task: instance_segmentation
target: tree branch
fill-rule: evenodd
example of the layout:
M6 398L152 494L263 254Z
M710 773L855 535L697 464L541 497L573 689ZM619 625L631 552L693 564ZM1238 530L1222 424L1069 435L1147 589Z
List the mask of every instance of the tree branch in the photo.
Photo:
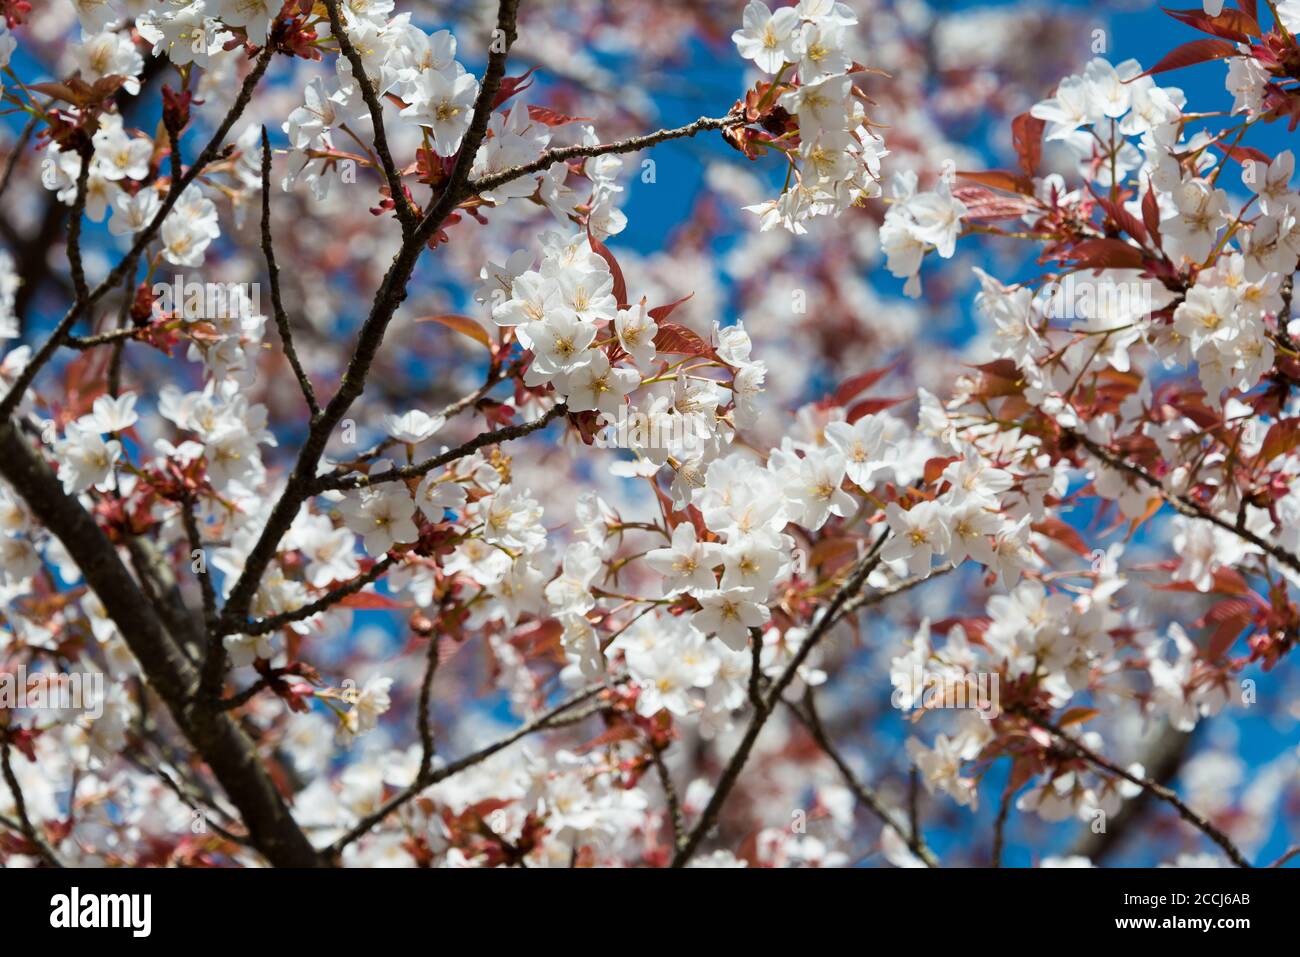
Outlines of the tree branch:
M599 684L590 687L523 725L496 742L440 768L426 772L376 810L368 815L330 846L328 853L336 857L349 845L365 835L388 816L416 797L424 790L468 768L478 764L526 736L561 724L569 711L604 691L609 685ZM615 683L626 679L616 679Z
M483 139L504 72L510 44L514 41L518 0L501 0L498 11L498 26L507 42L492 50L476 102L474 114L443 194L414 231L408 233L379 287L337 391L319 415L315 417L287 483L229 595L223 617L226 624L245 619L260 580L276 553L279 543L316 484L316 468L332 430L363 391L370 367L382 344L387 327L407 294L407 287L422 250L462 198L474 157Z
M353 77L357 83L372 120L374 145L380 159L394 205L396 215L402 227L403 235L408 234L416 225L417 217L407 200L401 178L394 163L387 140L383 116L383 109L375 88L366 71L363 60L348 36L338 10L338 0L324 0L331 26L331 32L338 41L342 52L350 64Z
M6 158L4 168L0 175L0 198L6 192L10 183L18 161L21 155L30 141L40 117L34 113L23 128L11 151Z
M623 154L638 151L669 140L690 137L704 131L724 129L745 123L744 115L729 114L719 118L701 117L689 124L607 143L570 145L546 150L534 161L480 177L470 183L470 194L478 194L490 191L521 177L547 170L555 163L581 157L597 157L610 154Z
M262 192L261 244L266 262L275 322L280 335L283 350L298 382L313 419L321 413L311 382L300 361L294 345L288 317L284 308L281 293L279 269L275 258L271 226L270 191L271 153L267 131L264 125L262 131L262 159L261 164Z
M679 849L672 862L673 867L683 867L695 852L703 838L713 827L723 804L734 787L760 733L809 654L842 616L867 603L876 604L897 593L907 590L951 569L951 565L934 570L928 575L907 580L863 598L860 593L868 577L880 562L880 550L889 534L886 530L879 536L871 549L861 560L832 598L825 612L811 629L782 673L771 686L761 707L757 707L743 738L724 771L714 792L683 847Z
M804 710L787 700L786 704L808 731L821 749L835 765L845 783L859 801L879 819L883 825L892 829L907 845L912 852L930 868L939 868L939 861L926 844L918 827L902 825L875 791L858 779L846 761L831 742L815 707L813 696L810 692L805 698Z
M567 406L563 403L558 403L543 415L534 420L483 433L457 447L425 460L407 466L394 468L375 475L355 475L323 477L315 483L314 493L334 490L353 490L370 487L384 483L421 477L431 471L467 456L484 447L523 437L544 427L567 412Z
M672 828L674 850L682 847L687 839L683 815L679 799L661 750L651 741L648 751L663 790Z
M185 189L216 156L229 132L250 101L257 85L269 64L274 52L269 43L262 51L253 69L245 80L235 101L213 136L191 166L179 180L173 180L154 219L139 233L126 255L101 283L84 296L78 295L76 302L60 321L51 335L15 380L13 385L0 403L0 422L9 419L39 372L57 350L75 323L105 295L123 281L129 269L133 269L139 256L153 239Z
M1212 513L1190 498L1167 490L1159 480L1140 467L1115 456L1098 443L1081 433L1068 430L1090 452L1110 467L1123 472L1152 488L1174 509L1185 516L1207 521L1257 547L1294 571L1300 572L1300 558L1277 545L1267 541L1239 524L1228 521Z
M18 830L33 847L37 856L49 867L60 868L62 865L52 850L40 836L29 816L26 806L24 796L11 764L11 742L7 727L0 730L0 767L5 781L13 799L18 819Z
M1218 828L1185 804L1173 790L1126 770L1088 748L1059 727L1044 719L1023 711L1017 711L1020 715L1039 727L1049 732L1069 750L1093 765L1125 780L1173 806L1184 820L1191 824L1220 846L1237 867L1248 868L1252 866L1231 840Z
M0 421L0 473L24 499L35 518L66 548L139 663L151 687L167 705L177 725L207 764L241 815L252 844L275 866L319 866L322 860L297 825L248 738L228 716L194 704L199 679L195 669L173 643L102 530L76 499L67 495L48 465L21 436L12 420Z
M364 573L333 589L314 601L297 609L247 623L227 633L219 629L220 634L240 634L252 636L267 634L292 623L310 618L336 604L344 598L358 592L367 585L377 580L397 562L393 557L386 555Z
M998 813L994 825L994 835L991 862L992 868L1001 868L1004 848L1005 829L1015 791L1014 784L1014 778L1010 776L1001 796Z

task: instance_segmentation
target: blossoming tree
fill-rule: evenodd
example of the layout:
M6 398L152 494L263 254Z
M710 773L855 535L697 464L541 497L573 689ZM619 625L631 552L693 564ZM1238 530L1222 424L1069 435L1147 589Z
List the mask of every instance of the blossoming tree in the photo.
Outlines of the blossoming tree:
M1078 27L1066 14L974 11L944 19L881 3L657 4L643 11L504 0L488 9L388 0L0 0L8 149L0 186L9 252L1 255L0 431L0 655L7 673L106 677L77 707L0 701L0 854L5 862L319 866L672 865L1001 864L1012 842L1034 863L1098 863L1134 833L1159 841L1163 860L1258 864L1275 806L1300 794L1294 756L1285 754L1241 794L1207 794L1178 777L1219 752L1192 744L1194 729L1258 707L1282 722L1300 616L1299 347L1290 305L1300 234L1292 155L1250 146L1252 128L1298 118L1293 3L1174 12L1202 35L1147 68L1053 45ZM697 42L731 64L691 122L656 124L657 80ZM630 192L687 205L650 253L625 247ZM1230 109L1195 108L1164 74L1226 60ZM1012 169L991 168L961 129L976 114L1008 126ZM974 276L979 317L973 333L927 334ZM971 27L1042 34L1042 44L971 47ZM997 261L1031 263L1031 279L1001 282ZM668 157L691 169L697 188L674 185ZM956 258L983 243L988 272ZM921 306L879 290L889 275Z

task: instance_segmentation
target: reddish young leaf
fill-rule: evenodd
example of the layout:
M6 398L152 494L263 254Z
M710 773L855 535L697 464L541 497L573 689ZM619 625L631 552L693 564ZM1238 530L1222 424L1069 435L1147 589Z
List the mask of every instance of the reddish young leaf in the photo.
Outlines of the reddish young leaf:
M1161 7L1164 11L1172 17L1187 25L1212 35L1239 42L1248 42L1251 36L1262 36L1261 28L1254 17L1242 11L1224 8L1218 16L1211 17L1201 9L1173 10Z
M1160 221L1160 215L1155 190L1148 179L1148 187L1142 202L1142 209L1143 221L1148 233L1156 247L1160 247L1162 243L1159 225Z
M1271 165L1272 159L1269 155L1253 147L1238 145L1227 145L1216 141L1210 144L1243 166L1248 162L1261 162L1265 165Z
M672 302L656 307L647 310L647 315L658 324L664 320L680 305L693 297L693 292L688 294Z
M1046 121L1033 117L1030 113L1026 112L1017 116L1012 122L1012 130L1013 144L1022 169L1026 176L1032 177L1036 172L1041 160L1042 150L1042 137Z
M1034 196L1034 188L1031 176L1000 170L991 170L989 171L960 171L956 173L957 177L992 188L1014 193L1018 193L1028 196Z
M515 77L506 77L502 79L493 103L493 110L499 107L513 96L532 85L531 75L536 71L537 67L532 67L522 75Z
M1144 243L1147 237L1147 232L1142 222L1138 221L1121 203L1115 203L1104 197L1098 197L1097 201L1113 224L1139 242Z
M1220 567L1213 572L1213 584L1209 593L1248 597L1255 594L1241 574L1233 569ZM1148 586L1156 590L1182 592L1199 592L1195 584L1188 581L1173 581L1164 583L1153 583Z
M1085 240L1074 246L1067 257L1079 268L1104 269L1108 268L1135 269L1143 267L1143 255L1142 250L1120 239L1114 238L1095 238Z
M592 117L575 117L564 114L546 107L529 104L528 111L530 119L551 127L560 126L575 122L590 122Z
M1032 207L1025 199L997 194L982 186L958 186L952 190L953 197L963 203L967 209L965 216L969 219L983 219L987 220L1019 218Z
M1266 434L1260 451L1255 458L1254 465L1258 467L1290 452L1300 445L1300 418L1290 418L1274 422Z
M809 565L815 568L827 568L831 570L842 567L858 557L858 539L843 537L821 539L813 548L809 558Z
M1234 597L1225 599L1215 604L1204 617L1197 622L1197 627L1216 626L1215 630L1206 649L1207 660L1216 660L1224 655L1254 617L1254 610L1249 602L1243 598Z
M1062 728L1084 723L1100 715L1100 711L1095 708L1081 706L1069 709L1063 714L1057 723Z
M1092 551L1077 530L1070 526L1062 520L1053 516L1049 516L1040 521L1033 523L1031 527L1035 531L1055 541L1082 556L1090 556Z
M846 418L849 423L854 423L865 416L878 413L909 400L912 396L897 396L899 397L866 399L856 404L847 411Z
M1185 44L1173 50L1163 58L1153 67L1133 79L1182 68L1204 62L1242 55L1232 43L1219 39L1200 39Z
M859 394L874 385L895 369L901 360L901 358L885 366L870 370L851 377L840 384L831 397L830 405L841 406L845 405Z
M620 267L612 252L600 241L593 236L588 228L589 241L593 250L605 260L609 267L613 278L613 294L619 307L624 308L628 305L626 282Z
M666 322L660 324L654 340L657 351L667 353L711 357L715 355L713 348L695 332L677 323Z
M924 480L926 484L936 483L948 465L961 460L961 456L945 456L928 459L924 466Z
M416 322L433 322L443 325L460 333L470 338L491 350L491 342L487 332L480 323L471 318L458 315L447 314L440 315L417 317Z
M623 741L631 740L639 736L639 732L632 724L620 723L606 730L592 739L574 749L576 753L582 754L599 747Z
M397 600L375 592L360 592L345 596L336 603L344 607L356 609L379 610L389 610L410 607L410 603Z

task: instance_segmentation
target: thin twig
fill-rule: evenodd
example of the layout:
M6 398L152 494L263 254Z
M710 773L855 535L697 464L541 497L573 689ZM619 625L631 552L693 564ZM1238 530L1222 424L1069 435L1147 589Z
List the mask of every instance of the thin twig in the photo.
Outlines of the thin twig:
M678 796L660 749L652 742L648 748L651 760L654 765L664 793L671 823L675 850L684 846L687 837L685 829L683 814Z
M6 160L3 171L0 175L0 198L6 192L11 180L19 158L30 141L39 120L39 116L34 114L25 125Z
M745 123L744 116L737 113L715 118L701 117L689 124L608 143L580 144L549 149L531 162L480 177L470 183L471 195L490 191L521 177L548 170L554 163L576 158L635 152L669 140L690 137L704 131L724 129Z
M1139 466L1118 458L1098 443L1081 433L1070 431L1072 435L1094 455L1111 468L1122 471L1155 490L1171 507L1185 516L1206 521L1228 532L1257 547L1294 571L1300 572L1300 557L1265 539L1233 521L1229 521L1214 514L1190 498L1167 490L1158 479Z
M270 633L292 623L310 618L336 604L343 599L359 591L379 578L395 564L395 560L386 554L364 573L333 589L311 603L290 611L249 622L226 631L224 626L217 631L222 634L238 634L254 636Z
M388 816L416 797L426 789L468 768L478 764L530 734L558 725L570 710L604 691L609 686L602 684L592 686L523 725L499 740L458 760L420 776L377 810L368 815L332 844L327 853L336 857L349 845L362 837Z
M1020 715L1039 727L1049 732L1069 750L1090 763L1139 787L1173 806L1184 820L1191 824L1220 846L1236 866L1249 869L1251 864L1225 833L1185 804L1174 791L1169 788L1133 773L1091 750L1059 727L1044 719L1018 710Z
M19 830L35 850L36 854L50 867L58 868L62 866L55 854L40 836L29 816L23 793L11 764L11 743L8 727L0 731L0 766L5 780L12 797L18 818Z
M234 710L246 704L264 690L272 685L276 679L261 677L255 682L234 695L219 700L215 705L216 709L222 711Z
M1288 850L1276 860L1268 866L1271 868L1279 868L1292 859L1300 855L1300 845L1296 845Z
M317 467L333 429L364 390L371 365L382 344L386 329L406 294L406 288L422 252L435 237L444 223L460 203L488 185L496 186L529 173L527 168L516 168L473 183L469 180L473 161L485 135L511 47L515 39L518 0L501 0L498 6L497 35L505 42L492 44L470 124L442 194L402 244L377 291L341 380L340 388L313 423L283 490L229 595L224 615L229 623L245 619L259 583L300 508L311 495L329 488L361 487L367 481L355 478L336 486L337 478L318 479ZM624 152L677 136L688 136L722 121L697 122L689 127L663 131L630 141L582 148L582 156ZM436 466L437 458L426 464L428 470ZM545 163L556 161L552 153Z
M311 382L302 365L293 342L289 320L284 308L281 294L279 269L275 258L271 228L270 188L271 168L271 151L266 127L262 126L262 145L261 173L262 177L262 198L261 243L266 263L275 323L280 335L283 350L296 377L313 419L321 412Z
M220 641L211 634L214 628L217 616L217 606L215 590L208 567L195 512L195 504L192 497L187 497L181 504L181 517L190 548L191 566L197 565L195 572L201 587L205 624L210 641Z
M1010 776L1001 796L998 813L994 825L994 834L991 867L996 868L1002 868L1005 829L1015 791L1013 786L1014 778Z
M421 477L431 471L463 458L484 447L523 437L544 427L567 412L567 406L563 403L558 403L537 419L488 432L482 433L459 446L417 463L402 467L392 468L376 475L355 475L323 477L315 483L314 491L318 493L333 490L355 490L395 481L402 481Z
M755 712L737 749L728 763L712 796L689 835L686 843L673 858L672 867L681 867L687 863L705 836L713 827L723 804L734 787L760 733L809 654L838 621L853 610L866 604L875 604L949 570L951 565L934 570L931 574L907 580L864 597L860 593L868 577L880 562L880 551L888 535L886 530L878 538L838 590L815 625L811 629L780 676L773 682L761 707L756 707Z
M277 552L278 544L317 485L317 466L332 431L364 389L372 364L383 342L388 325L405 298L408 284L423 250L463 198L475 155L483 140L505 70L510 46L516 37L517 0L499 0L497 28L506 41L492 47L471 120L444 191L415 229L407 234L380 285L342 377L338 391L314 420L285 485L229 594L224 613L226 623L245 619L261 579Z
M116 345L139 336L139 331L135 328L118 328L110 331L88 336L68 336L65 345L79 351L84 351L104 345Z
M230 109L210 140L191 166L180 179L172 181L159 209L150 223L138 233L130 249L103 281L84 297L80 296L54 329L50 336L15 379L14 383L0 402L0 422L7 420L15 410L39 372L59 348L68 333L84 313L121 282L129 269L134 269L139 256L153 239L185 189L216 156L221 149L226 136L248 104L258 83L268 67L275 49L268 44L262 51Z
M367 72L362 58L351 41L338 10L338 0L325 0L332 33L339 43L341 51L351 66L352 75L359 88L372 120L374 146L382 164L397 218L401 224L404 234L409 233L417 224L417 216L407 200L401 178L393 160L386 136L382 103Z
M858 801L880 820L883 825L892 829L927 867L936 868L940 866L937 858L925 842L919 828L902 824L875 791L859 779L833 744L822 723L815 706L813 697L811 693L805 695L803 709L787 699L785 703L809 732L820 748L835 765L845 783L854 794Z

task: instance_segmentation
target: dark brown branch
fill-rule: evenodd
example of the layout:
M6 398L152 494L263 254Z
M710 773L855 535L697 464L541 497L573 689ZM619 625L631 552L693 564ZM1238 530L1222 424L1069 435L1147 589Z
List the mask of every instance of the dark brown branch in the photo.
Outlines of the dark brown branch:
M332 33L339 43L342 52L351 66L353 78L357 83L372 120L374 147L380 159L398 220L401 224L404 235L416 226L417 218L406 197L401 178L393 160L387 140L382 105L375 88L365 69L363 60L348 36L338 10L338 0L325 0Z
M234 710L246 704L262 691L274 684L276 679L262 677L239 692L226 698L221 699L216 705L217 709L223 711Z
M1071 432L1091 453L1113 469L1119 470L1152 488L1174 509L1185 516L1206 521L1237 536L1243 540L1257 547L1294 571L1300 572L1300 558L1277 545L1262 538L1239 523L1221 518L1186 496L1168 491L1159 480L1140 467L1119 458L1099 444L1081 433Z
M208 567L195 512L195 502L188 498L180 504L181 517L190 549L191 567L197 559L200 569L195 573L201 587L205 624L210 633L215 625L217 609L215 590ZM219 639L209 638L213 643Z
M515 37L518 0L501 0L498 10L498 26L507 42L492 50L475 105L474 114L443 193L414 231L407 235L379 287L337 391L319 415L315 417L285 486L229 595L223 618L227 625L245 619L260 580L275 555L281 539L316 485L316 468L331 433L363 390L372 364L382 344L388 325L407 294L407 287L423 249L465 195L465 187L475 155L484 136L505 69L509 48Z
M757 709L762 707L762 689L765 677L762 672L761 661L763 638L762 628L750 628L751 650L751 670L748 682L748 695L751 705Z
M926 844L919 829L914 822L909 826L902 825L875 791L859 779L833 744L821 721L811 693L806 694L803 709L788 700L787 705L812 736L814 740L836 767L844 781L860 803L870 811L883 825L892 829L907 845L914 855L931 868L939 868L939 861Z
M1296 845L1288 850L1276 860L1268 866L1271 868L1279 868L1295 857L1300 856L1300 845Z
M669 140L690 137L704 131L724 129L744 123L744 115L730 114L719 118L701 117L689 124L607 143L565 146L546 150L537 159L530 162L478 178L470 184L471 193L476 194L490 191L521 177L548 170L554 163L576 158L635 152Z
M468 408L488 394L494 386L507 377L505 372L499 365L490 369L485 381L472 392L466 394L450 403L433 417L440 417L446 422ZM340 464L327 476L321 476L321 480L342 477L361 463L372 461L380 456L390 448L401 443L390 437L385 437L373 447L354 458Z
M427 777L431 772L433 759L436 753L431 711L432 687L439 663L437 635L430 635L425 672L422 680L418 705L417 725L421 744L421 760L417 779Z
M373 486L384 483L421 477L431 471L463 458L484 447L498 444L525 436L544 427L567 412L567 405L559 403L536 419L481 434L459 446L417 463L368 476L357 474L339 477L324 477L315 483L315 493L332 490L354 490Z
M66 494L48 465L21 436L12 420L0 421L0 474L14 487L43 527L59 540L80 569L88 586L95 592L139 664L150 685L168 707L177 725L209 767L240 814L253 845L275 866L317 866L323 862L292 817L251 742L229 716L195 706L194 695L199 680L197 672L172 641L104 533L76 499Z
M11 743L7 728L0 728L0 767L5 781L13 799L18 819L18 830L33 847L37 856L49 867L58 868L62 866L53 851L40 836L29 816L23 793L11 764Z
M79 351L84 351L103 345L118 344L137 337L139 333L136 328L119 328L110 331L89 336L68 336L65 345Z
M261 163L262 195L261 243L267 267L274 318L281 340L283 350L296 377L313 419L321 412L311 383L299 359L293 341L288 317L283 305L278 264L275 258L271 225L270 191L271 163L271 153L267 131L264 125L262 131L262 158Z
M4 169L0 174L0 198L7 190L20 157L30 141L39 120L39 116L34 114L24 126L11 151L6 158Z
M648 749L651 760L655 768L664 793L672 828L674 849L680 848L685 844L687 837L681 805L661 750L651 742Z
M684 866L697 849L703 838L714 826L722 806L737 782L761 730L782 699L785 691L810 653L842 616L865 604L876 604L897 593L907 590L951 569L950 565L936 570L928 575L907 580L864 597L860 593L868 577L880 561L880 551L888 535L887 530L879 536L869 552L863 557L835 594L821 617L811 629L782 673L770 687L761 707L757 707L741 741L725 769L713 794L684 845L673 858L672 867Z
M162 622L164 638L175 641L175 646L192 661L196 660L206 646L207 634L200 617L193 614L185 602L171 565L159 551L151 539L144 536L131 536L125 543L131 568L134 572L142 594Z
M1087 826L1069 853L1087 858L1096 865L1122 845L1126 837L1141 820L1147 808L1155 799L1150 792L1144 791L1124 803L1118 814L1111 816L1106 822L1106 829L1101 833L1097 833ZM1139 758L1149 780L1167 786L1175 779L1183 763L1191 741L1191 735L1166 726L1155 741Z
M219 808L209 804L200 796L186 791L182 783L176 780L161 766L151 766L128 754L126 759L140 771L151 774L156 777L184 803L193 811L201 815L206 826L210 826L220 837L242 846L252 847L247 837L230 831L209 817L209 811L221 813Z
M404 241L380 284L337 392L314 420L284 488L232 589L223 614L224 627L229 630L246 617L259 582L275 555L280 541L309 496L330 488L358 488L370 482L363 477L318 480L317 467L332 431L364 390L369 371L395 313L407 295L407 287L422 252L457 206L484 186L469 179L475 155L484 138L516 32L518 0L500 0L496 28L504 43L492 46L470 124L442 194ZM594 152L572 155L601 155L607 152L627 152L678 136L687 136L708 128L721 128L722 120L703 120L689 126L603 146L580 148ZM500 429L495 438L482 436L460 448L466 453L513 434ZM453 459L441 456L422 464L426 472ZM527 168L512 172L509 179L529 174ZM395 472L381 477L387 480L401 477ZM552 410L552 418L564 412Z
M68 230L67 253L74 289L76 303L80 304L85 302L90 295L85 275L80 242L83 220L87 199L88 180L92 156L88 153L83 153L76 183L76 191Z
M470 767L475 766L530 734L561 725L572 709L604 691L609 686L603 684L592 686L546 712L490 745L435 770L431 770L414 781L374 812L367 816L331 845L329 853L337 857L346 847L366 834L387 817L430 787Z
M1138 776L1091 750L1059 727L1041 718L1021 712L1017 712L1023 717L1050 733L1069 751L1099 768L1123 779L1173 806L1184 820L1191 824L1220 846L1232 862L1238 867L1247 868L1252 866L1225 833L1186 805L1173 790L1144 777Z
M253 69L245 80L235 101L216 131L193 164L179 180L173 180L154 219L138 234L128 252L104 280L84 297L80 297L60 321L53 332L16 379L13 385L0 403L0 422L8 420L39 372L57 350L81 316L124 279L129 269L134 269L140 255L154 238L184 190L217 155L223 146L225 138L251 100L254 90L268 66L274 52L269 44L260 54Z
M222 634L242 634L252 636L267 634L294 622L305 620L331 607L348 596L356 593L382 576L396 561L387 555L378 561L366 572L333 589L314 601L297 609L247 623L228 632L218 631Z
M1004 848L1005 830L1015 792L1014 784L1014 777L1010 777L1001 796L998 813L994 825L994 834L991 861L992 868L1001 868Z

